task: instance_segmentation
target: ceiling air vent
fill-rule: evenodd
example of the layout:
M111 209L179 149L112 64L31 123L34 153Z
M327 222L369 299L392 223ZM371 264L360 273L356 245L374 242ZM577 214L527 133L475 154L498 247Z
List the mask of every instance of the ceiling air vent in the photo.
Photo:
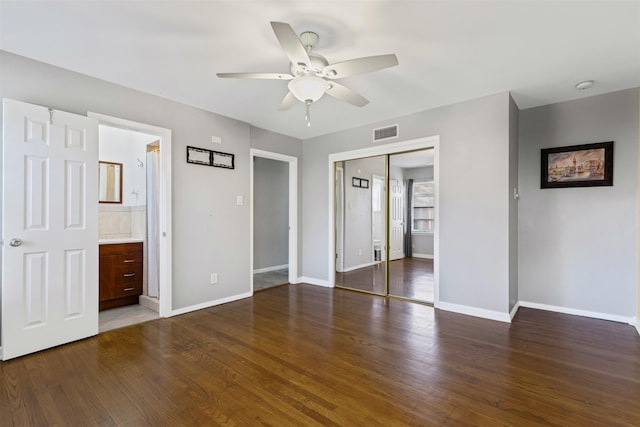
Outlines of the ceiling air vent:
M398 125L397 124L382 128L378 128L373 130L373 142L377 142L398 137Z

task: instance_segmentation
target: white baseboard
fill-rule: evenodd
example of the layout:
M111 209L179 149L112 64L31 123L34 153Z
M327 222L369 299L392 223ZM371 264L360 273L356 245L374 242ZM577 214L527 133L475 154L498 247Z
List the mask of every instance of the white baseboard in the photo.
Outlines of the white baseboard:
M288 263L283 265L280 265L262 268L257 269L253 270L253 273L256 274L262 273L279 270L284 269L289 267Z
M455 304L444 302L438 302L435 306L435 308L458 313L482 318L509 323L511 322L510 314L505 312L501 312L483 309L474 307Z
M296 283L302 283L325 287L333 288L335 286L326 280L322 280L303 276L298 278Z
M159 299L154 297L150 297L146 295L140 295L139 298L139 305L141 305L147 308L156 312L159 312Z
M1 345L0 347L0 361L4 360L3 359L3 351Z
M413 253L411 257L418 258L430 259L434 259L434 255L426 254Z
M252 292L248 292L240 294L207 302L186 307L174 310L173 309L168 317L182 314L207 308L250 297L254 294Z
M382 261L375 261L373 262L367 263L343 269L342 272L348 272L363 268L369 267L377 264L381 262Z
M634 316L632 319L631 325L634 326L639 335L640 335L640 319L637 317L639 316Z
M509 315L512 321L517 312L520 306L520 302L518 300L514 306Z
M519 306L522 307L531 308L561 313L586 317L604 320L619 322L628 324L632 324L633 320L633 317L629 317L597 312L588 311L544 304L523 301L519 301Z

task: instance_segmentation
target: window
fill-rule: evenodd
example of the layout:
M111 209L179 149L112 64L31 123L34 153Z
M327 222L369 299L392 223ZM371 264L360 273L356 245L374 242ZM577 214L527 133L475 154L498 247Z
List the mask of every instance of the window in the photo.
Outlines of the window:
M428 181L426 182L416 182L413 184L412 199L412 233L433 233L434 229L435 197L434 185L433 181Z

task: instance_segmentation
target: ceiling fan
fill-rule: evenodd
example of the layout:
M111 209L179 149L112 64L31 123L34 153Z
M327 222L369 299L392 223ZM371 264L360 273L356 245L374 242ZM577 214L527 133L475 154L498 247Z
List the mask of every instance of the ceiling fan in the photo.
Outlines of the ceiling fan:
M325 94L359 107L366 105L369 101L349 88L336 82L335 79L376 71L398 65L397 57L393 54L364 57L331 64L321 55L312 51L319 39L318 34L310 31L302 32L299 38L289 24L280 22L271 22L272 28L282 48L289 59L291 74L271 73L216 73L219 78L234 78L287 80L289 91L280 104L279 110L289 110L298 100L306 104L306 123L310 127L310 106Z

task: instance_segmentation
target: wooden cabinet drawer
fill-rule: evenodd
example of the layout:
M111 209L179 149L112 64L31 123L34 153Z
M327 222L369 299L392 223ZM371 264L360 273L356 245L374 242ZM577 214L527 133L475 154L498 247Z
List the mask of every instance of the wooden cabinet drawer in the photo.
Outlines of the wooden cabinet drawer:
M111 308L119 306L137 303L137 296L142 294L143 272L143 245L140 241L133 243L109 244L100 246L99 251L100 255L99 260L99 297L101 309Z
M127 283L121 283L113 286L111 294L111 298L118 298L127 297L135 295L140 295L142 292L142 284L140 280L139 283L135 282Z

